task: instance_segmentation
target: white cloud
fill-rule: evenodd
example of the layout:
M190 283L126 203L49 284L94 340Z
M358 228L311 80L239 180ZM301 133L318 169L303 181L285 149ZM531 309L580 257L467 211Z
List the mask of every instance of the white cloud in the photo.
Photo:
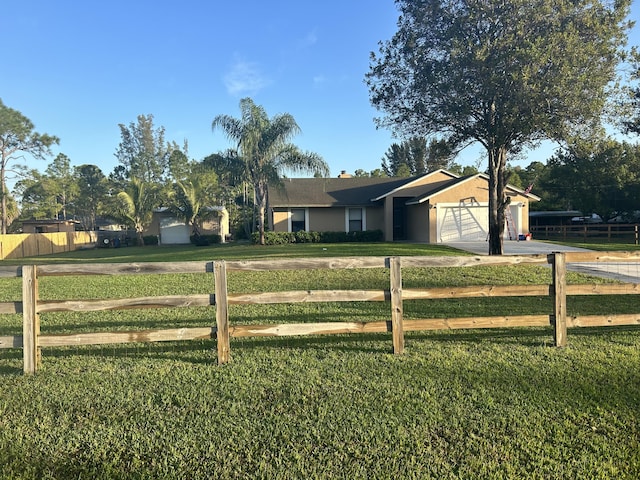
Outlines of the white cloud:
M313 83L315 86L319 86L327 82L327 78L323 75L317 75L313 77Z
M223 80L228 92L230 95L241 96L247 95L252 96L267 86L270 82L266 76L261 72L258 64L254 62L248 62L241 59L237 59L229 71L224 75Z
M305 37L298 42L298 49L302 50L303 49L310 47L316 44L318 41L317 29L313 29L315 30L310 31Z

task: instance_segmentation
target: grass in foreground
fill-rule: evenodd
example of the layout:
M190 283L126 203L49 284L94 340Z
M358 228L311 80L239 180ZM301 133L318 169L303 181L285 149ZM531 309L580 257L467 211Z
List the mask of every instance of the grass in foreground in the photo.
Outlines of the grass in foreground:
M571 347L560 350L549 347L549 331L532 329L484 332L441 332L408 335L406 355L389 355L390 341L387 335L363 335L279 340L251 339L233 341L234 362L221 368L213 364L215 342L77 349L47 353L42 370L34 377L4 374L0 403L0 478L22 479L59 478L353 478L473 479L478 478L597 478L636 479L640 474L638 406L640 402L640 336L636 330L583 331L571 337Z
M406 256L435 255L470 255L454 248L441 245L416 244L387 242L371 243L305 244L295 244L268 246L252 245L245 243L236 243L212 245L207 247L197 247L192 245L174 246L156 246L116 248L97 248L28 258L1 260L0 265L8 265L95 262L121 263L198 261L252 259L299 257L387 256L399 255Z
M391 356L391 334L353 335L275 339L267 338L231 339L232 363L217 367L215 341L44 349L42 368L35 377L22 376L21 350L0 350L0 479L71 478L239 478L413 478L420 479L541 478L640 478L640 330L632 328L569 330L569 348L553 349L551 327L540 329L407 333L405 355ZM117 277L48 277L41 279L40 294L43 298L92 298L212 292L211 275L164 275ZM42 314L42 330L52 333L212 325L213 309L190 309L113 311L84 314ZM231 292L315 288L388 288L388 274L373 269L337 273L279 272L276 280L260 274L234 273L228 281ZM388 304L377 303L235 306L231 322L260 323L266 322L389 319ZM408 269L402 273L406 286L550 283L549 268L519 266L483 269ZM406 302L405 314L410 317L487 315L550 312L549 299L515 298ZM569 310L584 309L589 313L637 309L636 296L571 298ZM0 302L19 297L21 284L0 278ZM0 314L0 334L20 333L20 318ZM583 282L586 277L570 273L571 282Z

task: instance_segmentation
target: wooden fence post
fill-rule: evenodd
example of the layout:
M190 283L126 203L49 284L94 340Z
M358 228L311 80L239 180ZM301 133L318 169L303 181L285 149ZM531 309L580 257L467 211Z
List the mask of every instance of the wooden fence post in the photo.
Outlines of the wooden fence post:
M391 301L393 348L393 354L402 354L404 350L403 315L402 288L401 261L400 257L390 257L390 293Z
M565 347L567 343L567 317L566 290L566 258L564 253L560 252L553 252L552 257L554 304L554 342L556 347Z
M36 372L40 358L40 353L38 343L38 338L40 331L39 315L37 313L38 289L36 266L32 265L22 266L22 298L23 320L23 357L24 365L23 369L25 374L33 374Z
M218 364L220 365L228 363L230 359L229 319L228 314L227 286L226 265L224 261L215 261L214 266L215 296L216 312L217 336Z

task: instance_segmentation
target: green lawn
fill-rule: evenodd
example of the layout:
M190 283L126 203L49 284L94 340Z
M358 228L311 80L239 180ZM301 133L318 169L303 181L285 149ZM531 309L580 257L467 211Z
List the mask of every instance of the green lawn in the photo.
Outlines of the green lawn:
M231 339L232 363L217 367L215 341L180 342L43 349L43 363L36 376L22 376L21 350L0 350L0 479L71 478L354 478L478 479L565 478L640 478L640 331L636 327L570 330L568 348L554 349L550 328L407 333L405 355L392 356L390 334ZM33 259L28 262L126 262L262 258L285 256L393 255L445 255L459 252L443 247L403 244L270 246L230 246L93 250ZM213 292L211 275L181 275L106 277L43 277L40 282L41 298L90 298ZM183 309L42 314L42 332L100 331L212 325L212 308ZM388 288L388 272L369 269L333 272L230 273L229 291L269 291L312 288ZM388 303L231 306L231 324L292 321L371 320L390 318ZM517 266L457 269L403 269L404 287L551 282L549 268ZM405 302L406 318L537 313L551 312L548 298L519 298ZM570 298L569 312L601 313L638 310L635 296ZM0 302L20 297L20 281L0 278ZM0 335L20 333L20 316L0 314ZM568 280L574 283L596 280L571 273Z
M192 245L178 246L156 246L116 248L102 248L79 250L60 254L0 261L0 265L13 265L47 263L101 262L173 262L181 261L254 259L288 257L378 256L407 255L465 255L462 251L442 245L437 245L382 242L380 243L299 244L264 246L241 243L222 244L205 247L197 247Z
M580 240L576 239L574 240L570 239L559 241L561 240L552 240L540 239L541 241L584 248L597 251L635 251L640 249L640 245L635 245L633 241L619 241L615 239L609 240L605 238L593 238L586 242L581 239Z

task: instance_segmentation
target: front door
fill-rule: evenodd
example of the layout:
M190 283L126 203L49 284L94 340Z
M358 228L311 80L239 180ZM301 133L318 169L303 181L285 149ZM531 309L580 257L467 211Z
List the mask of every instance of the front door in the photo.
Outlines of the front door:
M406 233L407 229L406 220L407 222L406 203L411 197L397 197L393 199L393 241L406 240L407 238Z

